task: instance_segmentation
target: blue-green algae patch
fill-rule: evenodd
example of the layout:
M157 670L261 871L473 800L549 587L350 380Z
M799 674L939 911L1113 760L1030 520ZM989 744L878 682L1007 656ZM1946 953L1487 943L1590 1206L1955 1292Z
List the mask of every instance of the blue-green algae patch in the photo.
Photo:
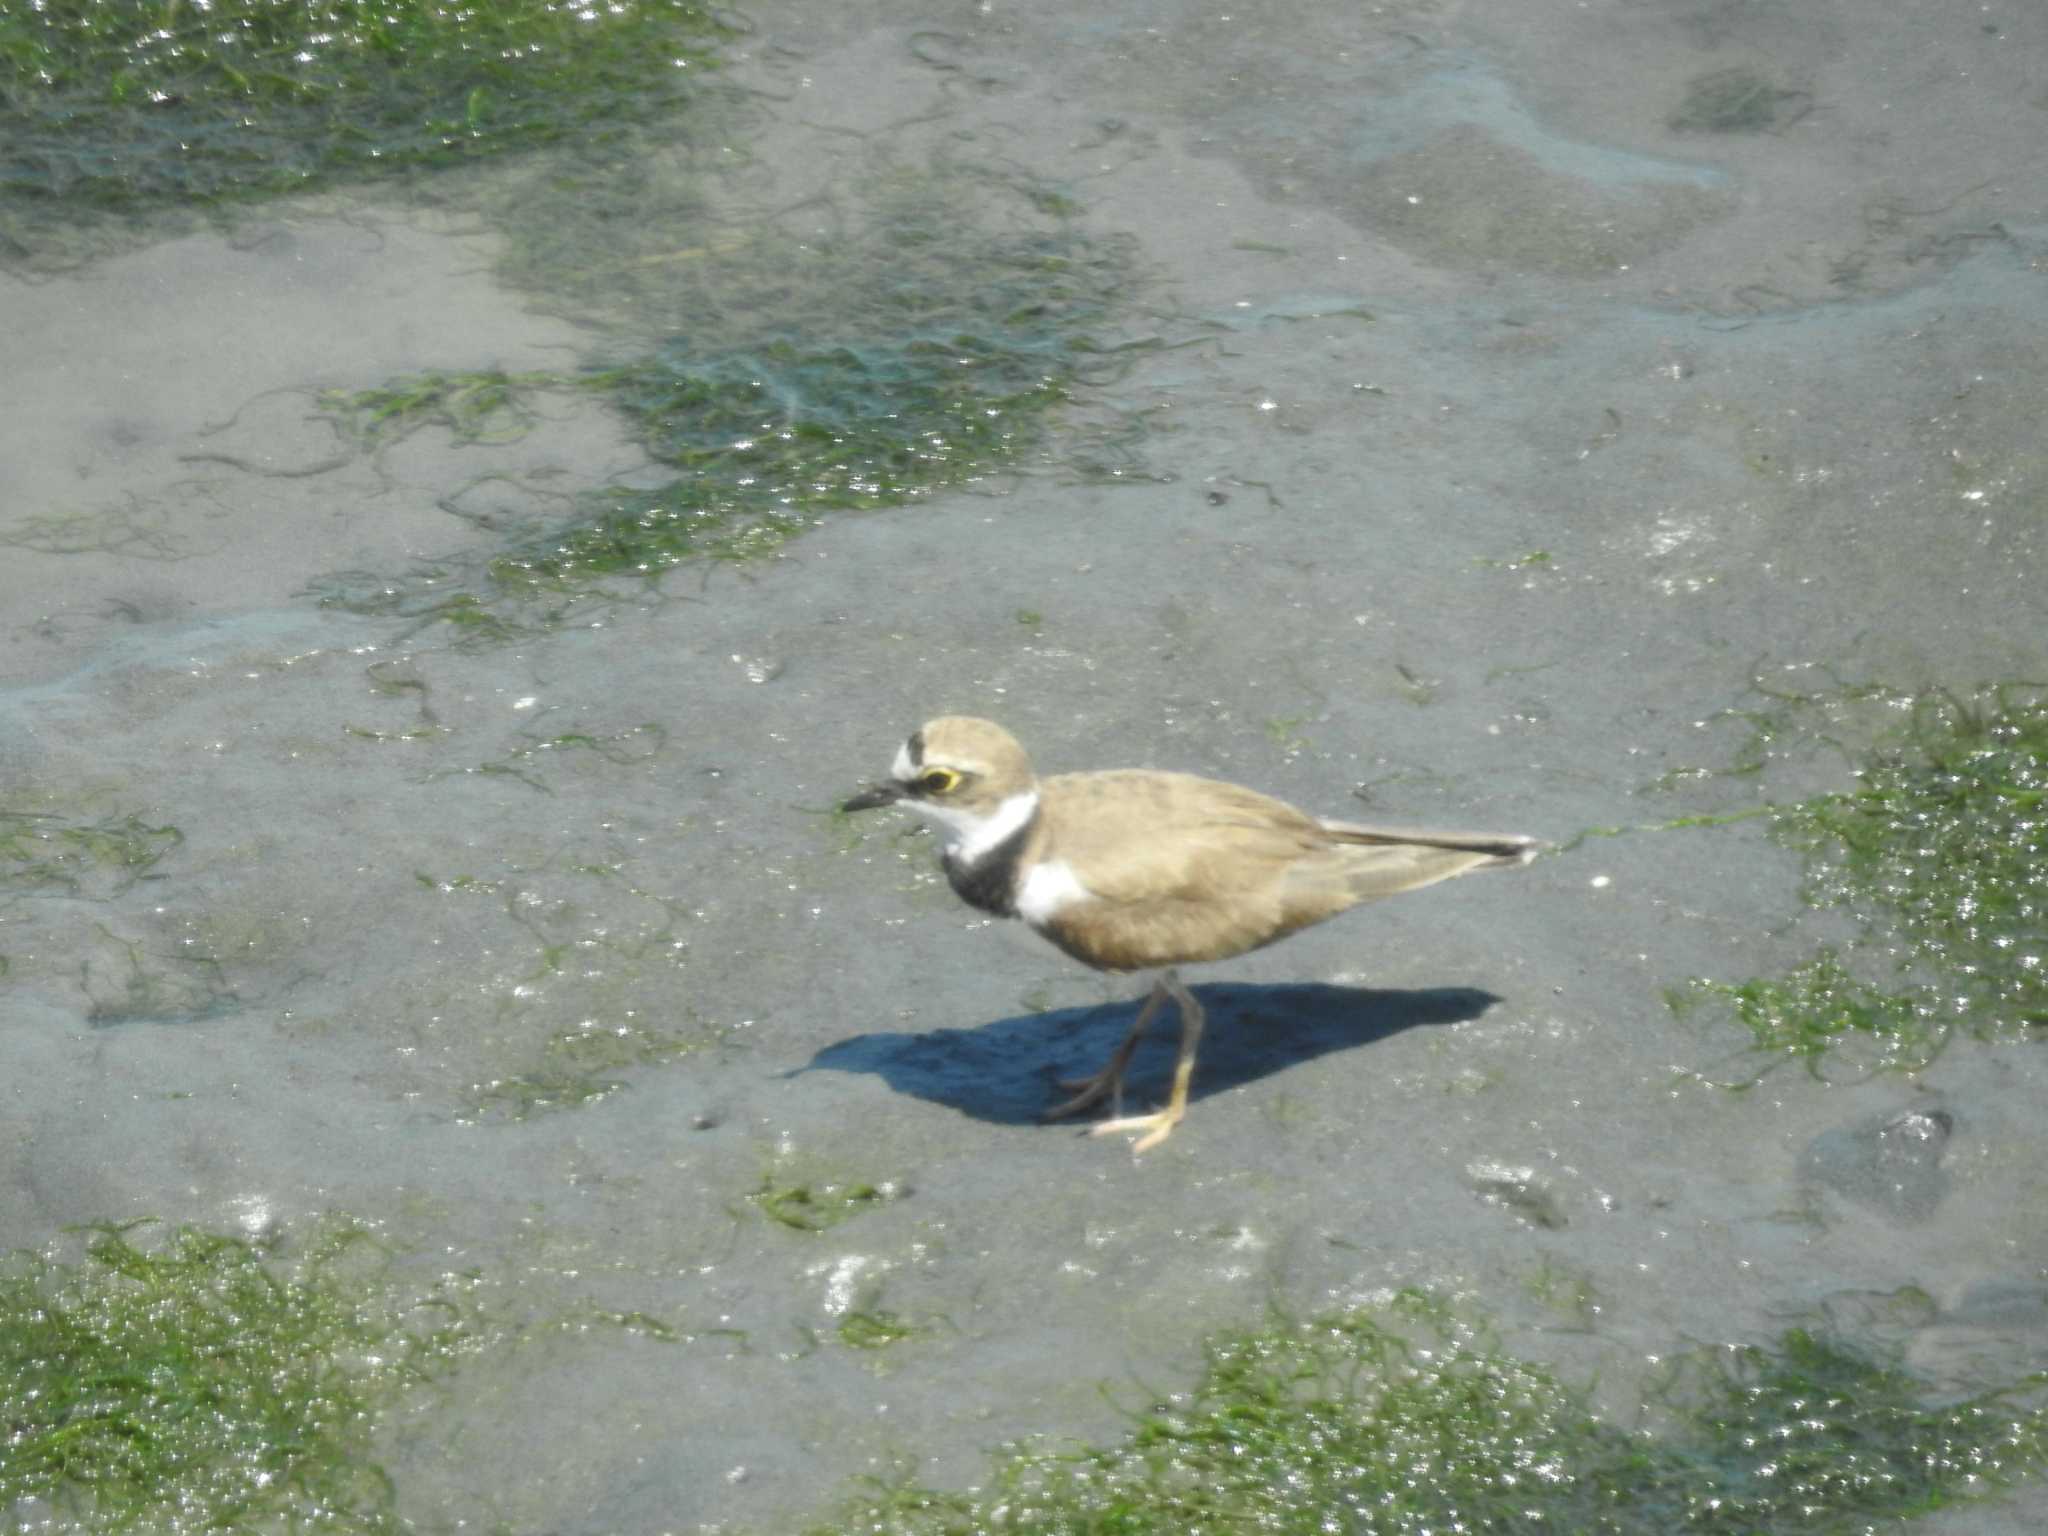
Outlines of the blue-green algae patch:
M605 486L581 494L571 520L537 534L487 565L489 588L499 593L576 593L607 577L652 577L692 559L743 561L772 553L823 513L893 506L1007 465L1039 441L1044 413L1063 402L1071 363L1042 338L1005 338L997 334L809 346L778 340L756 349L702 358L680 343L631 364L574 375L428 375L326 400L352 437L372 443L424 425L443 425L461 441L502 441L532 419L532 399L549 390L593 392L620 414L639 447L676 477L651 487ZM483 626L482 598L465 592L437 599L439 618L459 626Z
M432 0L147 0L139 5L87 0L0 0L0 198L15 205L16 225L24 202L74 211L179 204L297 189L327 180L452 162L617 126L673 105L681 82L710 62L709 49L724 32L707 7L684 0L499 0L471 6ZM15 258L35 244L25 227L12 230Z
M1698 979L1671 997L1682 1012L1710 1003L1728 1008L1775 1061L1798 1060L1818 1076L1846 1050L1859 1070L1918 1070L1958 1034L1981 1039L2039 1039L2048 1027L2048 740L2048 686L2003 682L1966 694L1864 687L1817 695L1776 695L1770 709L1746 714L1752 732L1737 771L1760 771L1774 754L1817 741L1844 748L1855 787L1764 807L1772 838L1805 859L1803 896L1812 907L1841 911L1856 927L1847 945L1818 947L1815 957L1780 977L1728 982Z
M1770 1347L1706 1351L1686 1359L1657 1385L1645 1409L1658 1431L1613 1425L1551 1371L1509 1354L1486 1327L1424 1293L1402 1292L1383 1305L1227 1336L1209 1345L1205 1374L1192 1393L1136 1412L1130 1434L1115 1446L1021 1445L999 1454L983 1489L957 1495L909 1485L875 1489L810 1536L857 1530L875 1536L1111 1536L1339 1532L1392 1536L1447 1532L1753 1536L1841 1534L1951 1506L2027 1476L2048 1453L2043 1379L1943 1402L1906 1374L1805 1330L1791 1330Z
M326 1225L293 1264L233 1237L182 1227L152 1245L136 1241L135 1227L98 1227L75 1260L18 1252L0 1267L0 1506L24 1515L39 1503L68 1530L103 1532L293 1530L378 1533L399 1530L393 1484L377 1462L372 1435L379 1409L407 1387L438 1377L475 1344L461 1296L449 1290L410 1306L395 1299L382 1249L367 1230L339 1220Z
M401 577L343 576L316 590L328 604L445 627L458 640L496 642L561 622L587 602L650 586L678 565L761 560L829 515L891 507L1058 461L1065 473L1119 477L1129 423L1075 431L1078 401L1144 343L1103 343L1135 283L1127 245L1087 236L1067 214L1048 214L1017 180L944 167L876 189L859 228L820 250L755 229L709 245L619 298L627 319L700 317L686 332L582 370L550 373L434 372L322 397L340 436L368 452L428 426L475 445L511 439L538 419L544 396L599 399L648 460L637 480L572 491L563 518L510 534L505 548L481 562L438 564ZM580 272L536 263L531 237L513 236L522 277L593 325L618 321L596 298L577 298ZM912 208L905 186L923 190L926 205Z
M891 506L1005 467L1038 442L1046 412L1064 402L1072 363L1052 337L997 332L986 335L908 336L833 346L777 341L741 353L700 359L684 346L592 377L654 461L678 471L677 478L645 491L608 487L587 499L582 519L494 562L490 572L499 585L558 586L618 575L650 575L697 556L737 561L771 552L823 513Z

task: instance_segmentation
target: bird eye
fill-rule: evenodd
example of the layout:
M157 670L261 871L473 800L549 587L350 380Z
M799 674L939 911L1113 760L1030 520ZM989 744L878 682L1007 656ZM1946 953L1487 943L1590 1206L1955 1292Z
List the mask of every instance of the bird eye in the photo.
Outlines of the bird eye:
M948 769L931 769L918 780L918 789L925 794L945 794L956 788L960 781L960 775Z

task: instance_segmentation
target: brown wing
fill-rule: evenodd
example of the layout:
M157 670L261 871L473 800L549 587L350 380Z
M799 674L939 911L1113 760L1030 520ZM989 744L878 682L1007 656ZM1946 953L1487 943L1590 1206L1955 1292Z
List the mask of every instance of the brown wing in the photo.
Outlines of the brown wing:
M1226 958L1265 945L1357 905L1481 869L1527 863L1541 845L1523 837L1380 828L1313 818L1283 802L1238 786L1188 775L1134 771L1065 775L1042 782L1044 840L1032 856L1065 860L1095 899L1057 912L1043 930L1055 943L1086 963L1109 969L1140 969Z
M1057 913L1043 931L1059 945L1086 963L1109 969L1142 969L1228 957L1264 945L1346 908L1356 900L1338 882L1303 882L1292 873L1324 855L1335 842L1316 820L1282 802L1238 786L1181 774L1130 771L1064 775L1041 783L1045 840L1033 856L1066 861L1094 898Z

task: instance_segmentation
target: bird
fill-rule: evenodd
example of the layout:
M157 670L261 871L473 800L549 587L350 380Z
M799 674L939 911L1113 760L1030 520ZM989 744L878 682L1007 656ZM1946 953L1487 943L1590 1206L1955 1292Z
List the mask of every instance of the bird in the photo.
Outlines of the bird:
M1525 866L1547 845L1530 836L1401 830L1316 817L1249 787L1186 773L1141 769L1078 772L1039 778L1020 741L999 724L976 716L944 716L927 721L898 748L889 775L842 802L844 813L901 805L935 823L944 840L941 864L955 894L978 910L1022 921L1070 957L1099 971L1158 973L1130 1031L1097 1074L1059 1085L1073 1095L1045 1113L1060 1120L1113 1097L1112 1117L1092 1126L1092 1135L1135 1133L1137 1154L1161 1144L1184 1118L1205 1016L1179 977L1177 967L1229 958L1259 949L1358 905L1481 869ZM1121 1115L1123 1074L1144 1034L1169 999L1177 1008L1182 1029L1168 1103L1154 1113Z

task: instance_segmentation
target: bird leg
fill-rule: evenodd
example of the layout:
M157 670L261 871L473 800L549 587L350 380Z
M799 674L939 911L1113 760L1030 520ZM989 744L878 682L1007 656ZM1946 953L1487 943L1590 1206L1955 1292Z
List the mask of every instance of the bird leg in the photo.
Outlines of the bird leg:
M1204 1024L1204 1011L1171 968L1161 974L1159 987L1171 993L1181 1017L1181 1037L1168 1107L1154 1114L1113 1118L1091 1127L1091 1134L1098 1136L1134 1131L1146 1133L1132 1146L1133 1153L1142 1153L1162 1143L1184 1116L1199 1042Z
M1169 995L1163 976L1156 983L1127 1035L1100 1072L1088 1078L1059 1081L1058 1087L1068 1090L1078 1090L1073 1097L1045 1112L1043 1118L1050 1120L1065 1118L1077 1113L1113 1093L1120 1097L1123 1074L1140 1041Z

